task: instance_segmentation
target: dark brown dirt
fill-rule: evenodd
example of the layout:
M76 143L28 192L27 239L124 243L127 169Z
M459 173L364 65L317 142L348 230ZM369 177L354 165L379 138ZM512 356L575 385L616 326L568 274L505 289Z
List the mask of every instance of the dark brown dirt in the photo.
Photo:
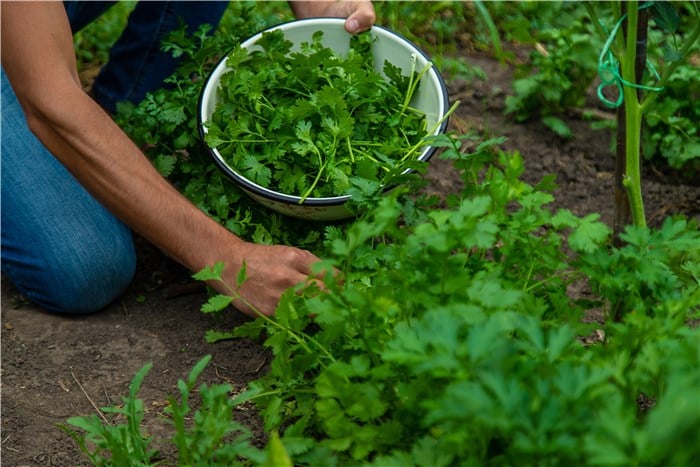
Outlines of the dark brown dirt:
M153 362L153 367L144 381L140 394L148 411L146 426L149 433L166 437L169 432L161 414L169 396L177 395L176 380L186 377L193 365L204 355L213 354L213 361L201 379L211 384L227 382L240 389L265 371L268 355L258 343L247 340L231 340L208 345L203 338L208 329L230 329L246 320L235 312L219 317L202 314L199 310L206 297L204 291L167 298L187 274L143 241L139 241L139 266L137 278L122 299L98 314L77 318L54 316L23 302L7 279L2 282L2 464L9 466L61 466L87 464L70 437L55 427L71 416L97 414L96 408L119 403L135 373L147 362ZM503 114L504 99L510 88L511 70L485 57L473 56L467 59L487 72L488 80L475 83L449 83L451 96L463 102L451 124L461 133L473 129L492 136L506 135L505 149L521 151L526 163L525 181L536 184L545 174L556 173L559 186L553 207L565 207L578 214L600 213L602 220L611 226L613 215L613 173L612 136L611 131L591 131L589 123L572 114L566 118L574 133L572 140L561 140L539 123L516 124ZM656 225L668 214L683 213L700 220L700 186L678 183L678 178L647 165L644 178L645 203L650 224ZM459 191L459 178L449 163L435 159L428 174L431 192L443 194ZM260 424L253 409L237 411L237 417L261 437Z

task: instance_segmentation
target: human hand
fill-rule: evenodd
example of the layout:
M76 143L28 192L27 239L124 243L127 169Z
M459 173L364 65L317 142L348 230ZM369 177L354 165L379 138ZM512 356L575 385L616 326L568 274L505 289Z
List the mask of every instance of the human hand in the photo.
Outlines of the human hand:
M224 284L235 288L237 275L244 260L246 269L246 279L237 291L243 299L234 300L233 305L240 311L252 317L258 317L256 310L268 317L273 314L283 293L288 289L309 279L312 264L318 262L319 258L305 250L279 245L262 245L250 243L244 243L236 252L237 260L230 263L223 274L223 283L215 283L211 285L223 294L231 295L231 290L225 288Z
M374 7L371 1L315 1L299 1L289 2L297 18L322 17L341 17L346 18L345 29L350 33L358 33L367 30L374 24L376 17Z

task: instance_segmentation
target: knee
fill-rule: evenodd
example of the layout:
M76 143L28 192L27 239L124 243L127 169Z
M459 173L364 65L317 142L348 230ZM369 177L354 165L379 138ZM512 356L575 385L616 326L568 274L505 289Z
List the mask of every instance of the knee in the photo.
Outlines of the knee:
M93 250L90 257L78 258L57 268L53 272L56 283L60 288L53 298L52 309L59 312L78 314L90 313L102 310L122 295L130 284L134 276L136 267L136 258L132 243L128 248L104 248L96 254Z
M17 286L29 299L49 311L67 314L83 314L92 313L102 310L122 295L133 279L136 268L136 257L133 245L129 238L129 242L104 245L92 245L80 251L73 250L69 256L63 255L59 258L46 258L33 279L28 280L25 275Z

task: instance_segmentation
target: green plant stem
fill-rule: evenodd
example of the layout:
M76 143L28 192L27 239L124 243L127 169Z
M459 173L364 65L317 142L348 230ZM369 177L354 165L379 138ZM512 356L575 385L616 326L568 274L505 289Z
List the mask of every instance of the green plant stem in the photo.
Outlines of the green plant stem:
M355 163L355 160L354 153L350 139L350 138L348 135L345 139L345 140L350 158L352 163Z
M319 169L314 180L311 185L304 194L300 197L299 204L302 204L311 194L317 185L326 166L328 161L327 160L324 164L320 155L318 155L321 164Z
M499 35L498 29L493 20L493 19L483 1L478 0L474 2L474 6L484 22L487 28L494 50L494 54L501 64L505 62L505 57Z
M221 279L218 280L229 290L229 296L233 297L240 300L250 308L258 317L263 319L266 323L283 331L292 339L298 343L307 353L311 354L312 352L311 348L307 345L307 341L313 344L327 357L334 363L335 359L329 351L314 338L306 334L298 335L293 331L287 327L284 326L275 320L265 315L256 307L246 299L235 289ZM318 362L325 368L327 366L321 361Z
M434 134L437 129L456 109L460 105L460 101L456 101L445 114L442 118L435 123L432 128L430 128L426 135L426 137L434 136ZM409 151L401 158L401 162L408 160L416 151L425 145L425 138L422 138L419 142L409 149Z
M623 182L628 194L633 225L640 227L646 226L646 222L641 187L641 138L642 110L636 88L629 86L623 86L623 90L625 110L625 178ZM627 31L624 52L619 54L619 59L621 67L622 78L631 83L637 81L635 66L636 62L638 26L638 7L637 2L630 2L627 6Z
M399 116L402 116L408 108L417 88L423 77L433 66L432 62L427 62L417 75L419 76L415 76L415 71L416 57L412 55L412 67L409 79L409 84Z
M624 183L628 193L632 217L632 221L635 226L642 227L647 226L646 222L641 191L640 174L640 148L639 139L636 135L640 133L641 129L641 119L636 116L631 116L629 112L626 115L626 130L628 135L635 135L627 140L626 155L626 176Z
M591 1L585 1L584 5L592 21L593 25L603 41L605 41L607 35L601 24L600 20Z

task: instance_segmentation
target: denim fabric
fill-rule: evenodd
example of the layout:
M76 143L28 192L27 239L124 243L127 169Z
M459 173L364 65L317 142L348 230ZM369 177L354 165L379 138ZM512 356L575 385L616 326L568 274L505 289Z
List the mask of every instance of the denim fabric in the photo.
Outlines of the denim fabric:
M116 109L116 104L121 101L140 102L148 92L162 86L163 80L175 72L177 62L171 55L160 50L161 42L170 32L179 28L181 24L185 24L188 32L193 33L203 24L210 24L213 32L218 25L228 5L227 1L140 1L129 16L127 27L111 49L108 63L102 68L93 85L92 95L104 108L113 113ZM72 30L76 32L107 9L112 3L94 2L64 2L70 21Z
M136 258L131 232L88 193L30 131L21 108L5 74L2 69L2 127L0 178L0 231L2 272L32 301L50 311L69 313L87 313L99 310L121 295L135 274ZM160 50L160 40L183 21L192 32L202 23L209 23L216 28L228 2L158 2L144 1L137 5L129 18L128 25L111 52L110 59L96 80L94 92L101 105L113 112L117 102L123 100L138 102L150 91L162 85L162 80L174 72L176 62ZM109 8L113 2L65 2L65 6L72 28L76 32Z
M2 127L0 182L1 209L0 232L2 271L27 298L50 311L70 313L85 313L99 310L121 295L134 276L136 258L130 230L115 218L92 197L81 186L66 169L39 141L29 130L23 113L4 71L2 69Z
M79 31L101 15L117 2L115 1L64 1L64 7L68 16L73 34Z

